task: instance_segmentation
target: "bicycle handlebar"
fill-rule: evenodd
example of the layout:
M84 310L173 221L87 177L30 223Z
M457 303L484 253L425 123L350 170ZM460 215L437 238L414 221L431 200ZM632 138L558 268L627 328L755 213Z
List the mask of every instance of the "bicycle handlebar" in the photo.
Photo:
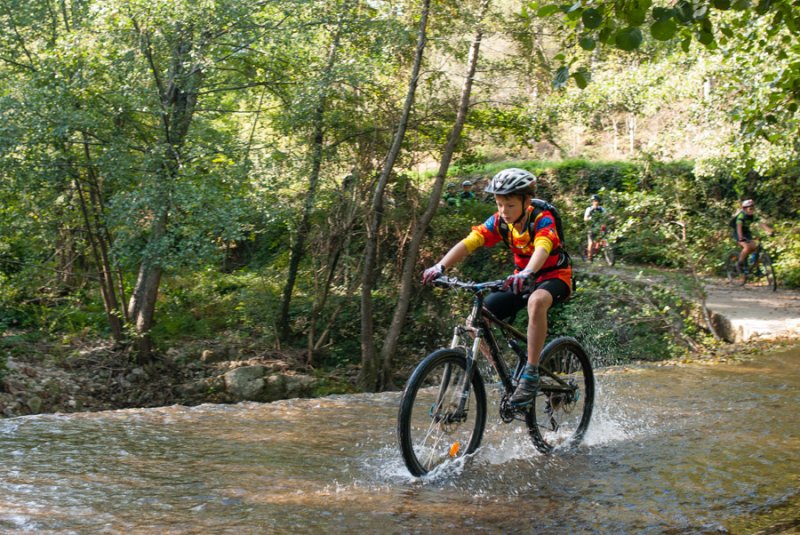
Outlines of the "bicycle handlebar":
M501 290L506 281L502 279L478 283L472 282L462 281L454 277L448 277L443 274L432 281L432 285L442 288L455 289L459 289L474 292L476 293L486 291L496 291Z

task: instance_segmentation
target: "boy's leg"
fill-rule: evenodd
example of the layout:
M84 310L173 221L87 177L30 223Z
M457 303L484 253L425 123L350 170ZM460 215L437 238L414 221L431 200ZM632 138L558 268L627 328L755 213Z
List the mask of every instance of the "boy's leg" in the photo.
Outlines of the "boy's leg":
M528 364L532 366L538 366L539 362L539 356L544 346L544 342L546 338L548 323L547 313L554 300L552 294L545 289L538 288L531 295L528 300L528 326L527 330L528 360Z
M484 306L494 315L501 320L513 323L517 313L526 306L526 296L515 294L510 290L499 292L494 292L488 295L484 301Z
M515 392L510 399L511 404L517 406L524 406L530 403L534 398L539 386L539 359L547 334L548 322L547 313L552 304L566 300L570 292L569 285L558 279L552 279L540 283L528 299L528 313L529 317L527 333L528 355L528 361Z

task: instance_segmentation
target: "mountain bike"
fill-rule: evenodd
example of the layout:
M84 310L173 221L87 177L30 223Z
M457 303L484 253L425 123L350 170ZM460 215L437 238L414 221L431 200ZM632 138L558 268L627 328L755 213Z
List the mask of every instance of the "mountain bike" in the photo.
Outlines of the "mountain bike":
M726 254L725 261L725 268L727 277L730 283L741 287L749 281L752 285L764 287L773 291L777 290L777 282L771 257L768 252L763 247L759 238L756 251L750 254L747 259L744 269L740 268L738 261L740 253L740 249L732 249Z
M560 336L547 343L540 356L540 388L533 402L525 408L513 408L509 402L527 361L526 334L496 317L482 304L489 292L502 290L504 280L475 283L441 276L432 283L441 288L466 291L473 294L471 311L464 324L455 326L450 346L434 351L418 364L408 380L402 393L398 415L397 431L399 446L407 468L415 476L422 476L448 462L473 454L481 443L487 416L487 382L494 372L499 380L489 387L499 389L499 417L502 422L524 421L534 446L544 453L578 444L582 439L590 422L594 400L594 374L586 350L572 337ZM502 352L499 343L502 339L509 349Z
M604 228L602 228L600 234L597 239L593 240L593 249L592 260L601 256L603 257L609 266L613 266L615 262L615 255L613 246L609 242ZM581 246L581 256L584 261L589 260L588 251L589 250L588 241L584 241Z

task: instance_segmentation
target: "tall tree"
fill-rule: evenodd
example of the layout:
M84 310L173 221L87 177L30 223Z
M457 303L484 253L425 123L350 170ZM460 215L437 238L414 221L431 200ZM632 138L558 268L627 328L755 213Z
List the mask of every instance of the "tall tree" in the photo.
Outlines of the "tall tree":
M218 252L217 239L236 237L242 195L232 193L242 185L242 167L235 164L240 145L224 110L235 107L238 101L225 95L243 93L249 86L270 87L269 73L252 84L247 77L254 69L246 64L255 42L265 49L286 32L269 32L287 18L283 11L266 4L255 7L241 0L218 0L210 10L197 10L192 2L112 0L93 10L82 2L66 13L51 9L51 2L18 3L12 0L4 4L15 16L2 19L13 26L15 52L10 57L0 56L0 79L15 78L16 85L7 85L0 107L19 136L3 138L4 171L25 169L26 187L36 192L44 218L54 215L42 193L50 190L61 208L68 199L70 209L78 212L87 246L95 262L114 335L118 333L124 292L119 276L120 267L138 272L127 311L136 329L142 357L149 353L158 290L164 270L206 261ZM22 154L28 165L19 163Z
M281 338L286 339L289 335L289 315L290 305L300 263L305 253L308 236L310 230L309 225L317 194L325 144L325 122L330 90L335 78L335 70L342 36L346 29L345 24L349 17L352 2L345 2L339 15L328 51L325 69L320 73L317 91L318 95L313 114L310 147L310 168L300 221L295 231L286 283L283 290L279 319L279 331Z
M379 390L377 357L374 338L374 325L372 299L372 293L376 279L375 269L377 254L379 230L381 226L384 209L384 194L407 130L417 88L427 39L426 34L431 0L422 0L414 60L402 111L390 150L386 158L372 198L371 209L372 218L369 223L364 259L361 294L361 330L362 364L358 380L361 387L368 391Z
M417 264L421 243L438 208L444 181L459 142L469 109L472 90L479 60L481 43L483 39L485 30L483 22L490 6L490 0L482 0L478 12L476 31L471 42L467 63L467 72L463 82L456 117L442 154L426 210L416 223L412 237L406 249L402 271L400 291L390 327L381 350L382 366L380 376L380 387L385 388L393 388L392 377L393 359L406 318L415 281L418 277Z

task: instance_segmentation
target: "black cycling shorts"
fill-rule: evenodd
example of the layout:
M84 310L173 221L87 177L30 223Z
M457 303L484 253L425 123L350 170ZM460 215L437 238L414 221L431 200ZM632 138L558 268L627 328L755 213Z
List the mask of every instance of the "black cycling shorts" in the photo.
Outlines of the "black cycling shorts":
M738 243L741 241L745 241L747 242L752 241L752 236L750 232L743 232L743 235L744 239L739 241L737 229L733 229L732 233L732 237L735 242Z
M485 298L484 306L498 318L508 322L512 322L520 310L527 308L527 304L530 293L516 294L509 289L505 291L492 293ZM563 281L559 279L549 279L535 285L534 290L541 289L548 291L553 296L553 305L566 301L570 294L570 287Z

